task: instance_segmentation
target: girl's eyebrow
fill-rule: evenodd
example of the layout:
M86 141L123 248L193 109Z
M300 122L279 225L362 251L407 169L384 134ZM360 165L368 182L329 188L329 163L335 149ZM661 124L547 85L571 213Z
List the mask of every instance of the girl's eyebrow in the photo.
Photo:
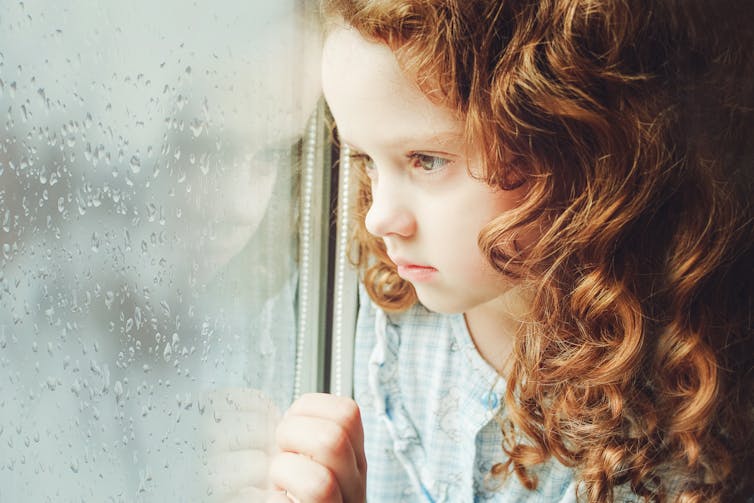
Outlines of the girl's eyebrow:
M388 146L403 146L407 145L418 146L443 145L460 142L464 140L463 135L455 131L448 131L426 136L409 136L392 138L384 144ZM340 138L341 143L348 145L351 149L362 152L364 151L352 141L341 135Z
M463 135L455 131L449 131L425 136L414 136L400 137L395 139L390 143L394 143L397 145L414 144L423 145L443 145L458 142L463 140Z

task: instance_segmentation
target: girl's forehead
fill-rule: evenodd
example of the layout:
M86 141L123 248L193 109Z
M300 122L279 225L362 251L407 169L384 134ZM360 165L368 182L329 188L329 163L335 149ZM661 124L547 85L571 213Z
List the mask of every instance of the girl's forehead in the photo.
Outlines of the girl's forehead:
M404 87L411 82L400 67L394 54L385 44L365 39L357 30L347 26L343 26L332 30L326 39L323 54L323 79L332 76L342 81L358 78L380 80L383 85L387 84L392 88Z
M416 136L431 137L437 135L460 135L463 129L463 123L454 111L431 101L420 89L414 77L403 70L393 52L384 44L367 40L354 29L345 27L333 30L327 38L323 56L322 79L323 90L341 132L353 131L355 141L362 131L386 136L385 141Z

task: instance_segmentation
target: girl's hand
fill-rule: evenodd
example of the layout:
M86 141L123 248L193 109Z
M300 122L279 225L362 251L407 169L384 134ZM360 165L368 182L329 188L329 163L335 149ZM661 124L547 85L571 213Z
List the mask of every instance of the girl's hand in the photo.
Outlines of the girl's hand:
M358 407L353 400L329 394L307 394L298 399L289 409L278 426L276 435L279 451L272 460L270 471L271 482L286 493L291 500L305 503L314 502L336 502L361 503L365 501L366 487L366 460L364 452L363 428Z

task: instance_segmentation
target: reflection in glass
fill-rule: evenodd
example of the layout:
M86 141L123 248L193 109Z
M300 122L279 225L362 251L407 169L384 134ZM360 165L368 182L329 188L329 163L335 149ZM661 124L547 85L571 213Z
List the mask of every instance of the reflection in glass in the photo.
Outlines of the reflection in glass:
M0 501L121 501L202 500L209 497L201 475L206 454L197 426L209 413L202 393L221 387L262 388L281 409L292 400L295 335L297 176L306 121L316 102L317 43L313 17L300 2L85 2L0 2L0 108L3 112L0 139Z

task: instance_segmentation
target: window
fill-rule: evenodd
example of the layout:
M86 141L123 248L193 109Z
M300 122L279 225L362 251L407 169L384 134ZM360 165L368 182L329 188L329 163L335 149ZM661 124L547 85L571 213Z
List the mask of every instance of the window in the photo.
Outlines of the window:
M77 0L69 2L25 1L5 4L0 24L0 109L4 114L0 144L0 501L198 501L208 496L201 470L207 459L198 424L210 414L203 392L230 387L261 388L280 409L287 406L296 393L329 387L348 394L348 332L353 301L353 274L345 268L343 221L329 238L329 187L349 179L322 167L331 163L324 106L318 98L319 38L316 8L309 2L282 0L274 2L88 2ZM336 272L328 287L341 294L336 315L327 314L328 268ZM334 324L347 340L325 341L326 324ZM332 349L339 357L326 367L323 352Z

